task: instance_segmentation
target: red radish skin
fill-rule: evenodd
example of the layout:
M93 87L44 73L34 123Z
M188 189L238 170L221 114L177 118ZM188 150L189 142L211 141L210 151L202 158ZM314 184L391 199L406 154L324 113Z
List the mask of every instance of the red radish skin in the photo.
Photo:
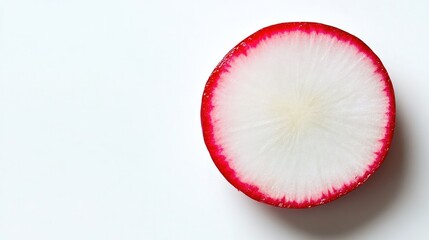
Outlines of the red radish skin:
M394 92L391 81L387 72L381 61L371 49L362 41L356 37L344 31L334 27L318 23L308 22L293 22L289 23L282 23L266 27L256 32L245 39L233 48L222 60L213 71L208 80L202 97L201 118L204 140L212 159L219 170L227 180L236 188L254 200L279 207L288 208L309 208L330 202L340 197L353 190L365 182L379 167L385 158L392 140L395 123L395 101ZM216 89L222 76L231 66L232 60L238 56L243 55L247 56L247 52L251 49L257 47L261 40L265 40L276 34L298 31L305 33L322 33L354 46L369 59L376 68L376 72L380 75L385 87L384 91L388 98L387 124L384 136L381 140L381 148L376 153L376 157L373 162L361 176L355 177L355 181L345 184L340 188L334 188L327 192L317 199L313 199L302 201L292 201L288 200L284 197L280 198L274 198L263 192L256 186L242 181L236 172L230 165L226 157L223 152L223 148L216 142L212 117L212 112L214 108L213 101L213 96Z

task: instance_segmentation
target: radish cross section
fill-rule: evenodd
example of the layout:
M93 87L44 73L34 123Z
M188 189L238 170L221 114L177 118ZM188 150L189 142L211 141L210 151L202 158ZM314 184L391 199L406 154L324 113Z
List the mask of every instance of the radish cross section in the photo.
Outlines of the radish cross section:
M298 22L273 25L260 30L242 41L228 53L211 74L205 88L202 101L201 116L204 139L213 161L227 180L239 190L255 200L280 207L301 208L316 206L333 200L354 189L365 181L379 166L386 156L393 134L395 115L395 104L393 88L389 77L379 58L358 38L337 28L317 23Z

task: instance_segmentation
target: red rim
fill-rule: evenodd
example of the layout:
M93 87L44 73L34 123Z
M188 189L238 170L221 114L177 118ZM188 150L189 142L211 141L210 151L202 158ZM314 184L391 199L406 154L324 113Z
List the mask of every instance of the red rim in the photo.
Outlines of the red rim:
M210 154L216 166L226 179L229 182L236 188L254 200L279 207L292 208L307 208L320 205L334 200L353 190L365 182L379 167L385 158L392 140L395 123L395 100L393 87L389 76L385 68L380 60L374 52L362 41L356 37L344 31L334 27L318 23L308 22L291 22L272 25L262 29L249 36L233 48L222 60L216 67L211 74L206 84L202 99L201 114L201 118L204 140ZM231 168L226 157L222 152L222 147L216 143L214 136L214 127L211 118L211 113L214 107L212 103L212 97L222 74L228 70L232 59L242 54L246 55L248 50L257 46L260 41L271 37L276 34L289 32L298 31L308 33L314 32L326 34L353 45L370 59L376 68L376 72L380 74L385 84L384 92L386 93L389 100L388 110L386 114L388 118L385 135L383 139L381 139L382 145L377 154L376 158L363 175L358 177L354 181L339 188L322 195L319 199L301 202L293 201L288 201L284 198L273 198L268 195L261 192L258 187L240 180L234 169Z

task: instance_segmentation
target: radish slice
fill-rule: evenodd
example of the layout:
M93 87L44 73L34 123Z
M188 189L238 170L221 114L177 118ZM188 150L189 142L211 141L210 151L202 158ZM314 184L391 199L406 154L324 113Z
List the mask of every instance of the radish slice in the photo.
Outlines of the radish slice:
M227 180L239 190L255 200L280 207L295 208L305 208L327 203L351 191L367 180L376 170L385 158L392 138L395 121L395 104L393 88L387 72L380 60L370 48L358 38L337 28L317 23L295 22L274 25L261 29L241 42L228 53L213 71L206 85L202 99L201 116L204 139L214 163Z

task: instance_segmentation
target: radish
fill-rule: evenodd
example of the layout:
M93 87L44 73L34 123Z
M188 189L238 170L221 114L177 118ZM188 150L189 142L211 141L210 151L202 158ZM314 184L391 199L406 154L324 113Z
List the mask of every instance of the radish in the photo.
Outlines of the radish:
M395 122L395 105L394 92L388 73L378 57L366 44L356 37L337 28L319 23L303 22L292 22L269 26L254 33L235 46L220 62L209 77L202 98L201 117L204 140L213 161L225 178L236 188L251 198L275 206L289 208L308 208L329 202L351 191L366 181L378 168L386 156L392 139Z

